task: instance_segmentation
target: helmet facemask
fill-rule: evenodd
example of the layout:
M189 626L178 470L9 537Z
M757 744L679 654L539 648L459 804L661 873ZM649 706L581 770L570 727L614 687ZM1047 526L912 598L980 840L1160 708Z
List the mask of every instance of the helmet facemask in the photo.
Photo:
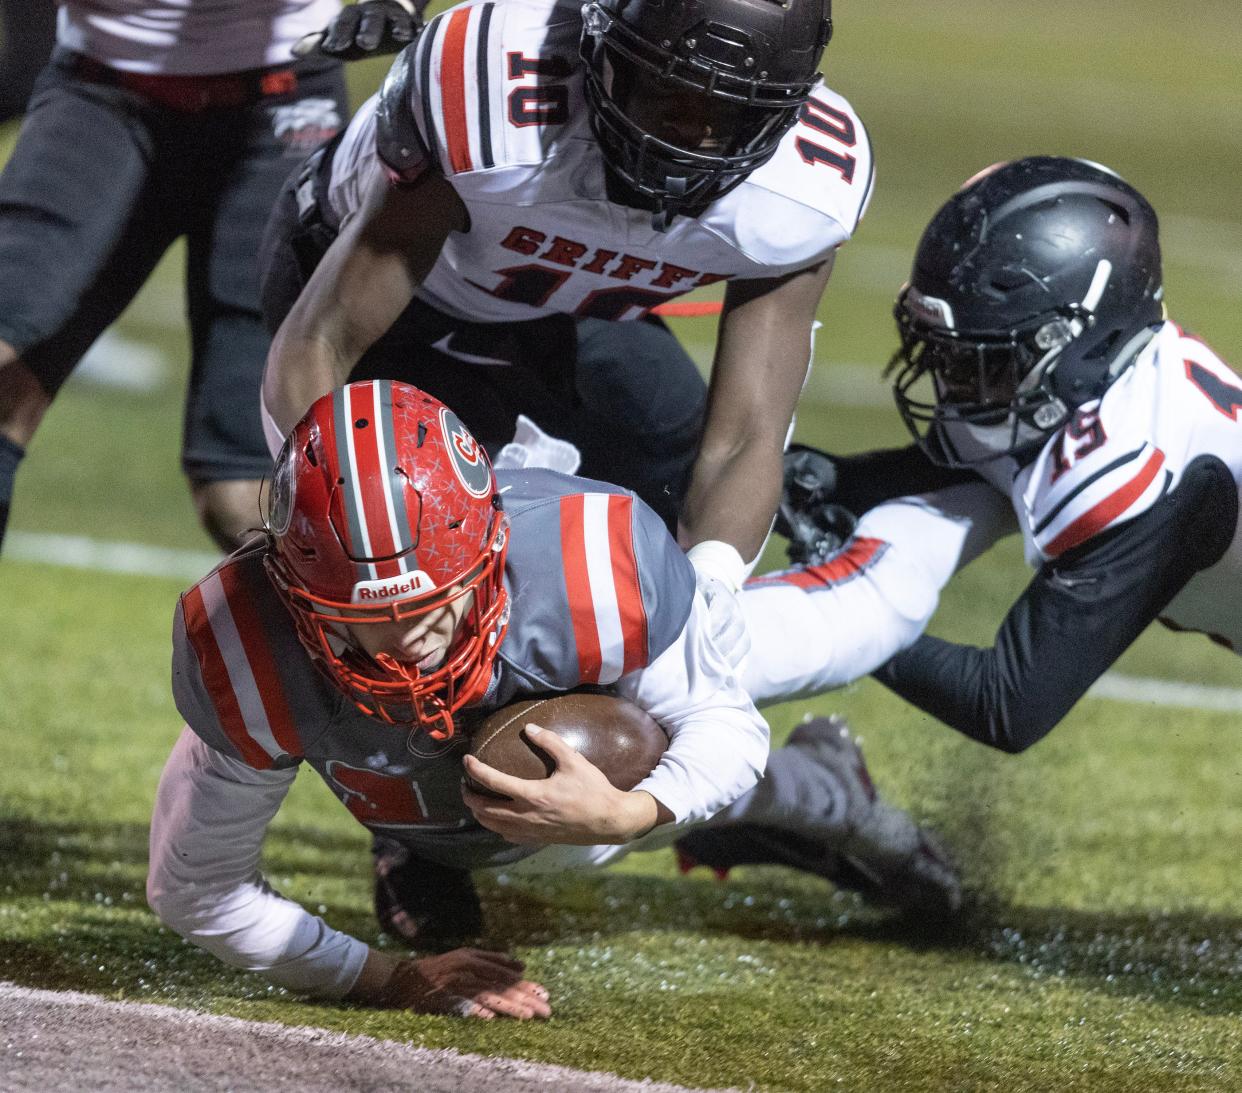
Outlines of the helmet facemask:
M436 740L453 736L455 712L483 697L490 683L493 664L510 617L508 595L503 584L503 570L507 549L507 520L497 511L498 527L489 552L481 556L461 580L445 588L373 606L333 600L292 583L277 551L270 551L265 562L274 584L293 617L300 640L320 669L363 713L390 724L420 724ZM421 670L386 653L370 655L351 628L401 622L412 624L460 604L466 597L470 600L457 622L442 660Z
M905 289L894 311L902 343L888 364L897 406L908 428L933 461L949 467L975 466L1008 456L1020 459L1064 423L1070 411L1051 385L1060 354L1090 322L1090 316L1080 309L1068 308L1036 317L1020 329L1002 332L973 332L949 330L921 321L906 305L911 289Z

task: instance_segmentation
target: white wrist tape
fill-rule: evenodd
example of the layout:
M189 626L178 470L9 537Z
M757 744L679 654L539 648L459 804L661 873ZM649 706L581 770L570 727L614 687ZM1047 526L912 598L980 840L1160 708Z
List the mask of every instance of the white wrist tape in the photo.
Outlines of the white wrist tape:
M737 549L730 544L719 540L708 540L695 544L687 553L688 558L698 573L718 580L735 593L740 591L747 572L747 566Z

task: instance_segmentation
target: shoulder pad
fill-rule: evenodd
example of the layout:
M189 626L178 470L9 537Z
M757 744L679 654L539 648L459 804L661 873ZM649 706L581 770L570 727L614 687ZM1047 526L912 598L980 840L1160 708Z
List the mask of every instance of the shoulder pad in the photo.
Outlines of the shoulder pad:
M847 101L820 83L800 112L772 159L751 174L737 190L737 201L722 200L721 211L733 218L732 230L743 253L771 267L796 269L822 259L853 236L868 205L872 190L874 168L870 142L865 127Z
M695 585L692 567L655 513L634 495L603 484L545 472L531 476L531 484L550 488L543 503L527 505L510 514L513 524L508 570L514 611L500 656L523 676L539 679L554 689L567 689L585 683L608 685L631 671L644 668L675 641L690 614Z
M173 692L177 708L191 729L210 746L259 770L294 765L303 755L301 730L317 718L323 723L332 709L316 679L295 677L316 675L262 569L262 546L228 558L181 597L174 619Z
M396 57L379 91L376 106L376 151L384 165L401 181L412 181L420 175L429 163L438 166L434 153L425 143L414 116L414 104L419 101L415 71L419 55L420 44L431 41L430 26Z
M1083 544L1102 532L1143 514L1170 489L1173 473L1166 465L1165 453L1142 431L1127 427L1126 414L1110 415L1100 402L1083 406L1047 444L1032 469L1032 475L1022 494L1032 540L1044 559L1053 559ZM1114 425L1119 428L1115 435L1108 435Z

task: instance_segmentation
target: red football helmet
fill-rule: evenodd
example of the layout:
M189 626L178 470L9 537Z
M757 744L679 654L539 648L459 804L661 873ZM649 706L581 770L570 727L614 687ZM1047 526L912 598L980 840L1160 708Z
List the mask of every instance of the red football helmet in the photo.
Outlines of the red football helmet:
M488 456L451 410L413 386L387 381L353 383L317 400L289 436L277 460L269 499L267 571L294 618L301 642L321 669L365 713L390 723L424 725L437 739L453 735L453 713L484 694L508 620L508 599L503 582L508 528ZM350 628L422 618L464 596L472 596L442 663L426 672L383 653L370 657Z

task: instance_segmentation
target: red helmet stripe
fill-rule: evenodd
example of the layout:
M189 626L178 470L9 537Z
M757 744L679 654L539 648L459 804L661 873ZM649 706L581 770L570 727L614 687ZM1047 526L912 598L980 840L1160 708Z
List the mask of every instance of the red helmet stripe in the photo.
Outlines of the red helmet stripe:
M390 558L404 548L405 540L396 526L393 505L393 490L401 488L387 455L383 436L393 432L390 383L384 381L375 381L351 388L351 402L361 418L366 418L370 424L367 429L354 429L355 455L362 481L372 483L372 488L363 491L361 499L362 513L371 547L371 557ZM377 578L394 577L404 572L403 566L396 560L372 564Z
M574 634L579 666L579 678L585 682L599 682L602 663L601 650L589 575L585 535L583 494L562 497L560 504L561 526L561 542L569 613Z
M611 561L624 648L622 674L644 667L648 661L647 616L642 594L633 539L633 499L627 495L609 495L608 500L608 523L609 553Z
M332 398L333 425L340 476L345 479L347 488L339 489L338 494L345 516L349 541L345 544L347 555L352 558L369 558L373 556L364 514L361 507L362 485L355 453L354 430L352 424L354 417L352 402L355 391L353 385L333 393ZM373 579L376 575L373 567L367 566L366 577Z
M404 551L409 545L418 543L418 523L412 524L406 502L404 476L395 472L401 461L397 451L395 416L393 406L393 386L389 381L376 385L376 408L375 413L376 443L385 477L384 499L388 521L396 551ZM417 568L417 558L412 553L404 553L395 560L395 575L407 573Z
M361 540L356 544L358 556L369 558L390 557L401 549L393 524L391 491L394 487L393 477L384 454L383 433L392 429L390 401L386 406L381 389L388 386L380 380L367 383L350 385L346 390L345 448L352 488L344 499L345 504L354 507L351 529L356 527ZM398 563L390 562L368 564L369 579L393 577L404 571ZM369 427L356 429L354 422L366 420Z

